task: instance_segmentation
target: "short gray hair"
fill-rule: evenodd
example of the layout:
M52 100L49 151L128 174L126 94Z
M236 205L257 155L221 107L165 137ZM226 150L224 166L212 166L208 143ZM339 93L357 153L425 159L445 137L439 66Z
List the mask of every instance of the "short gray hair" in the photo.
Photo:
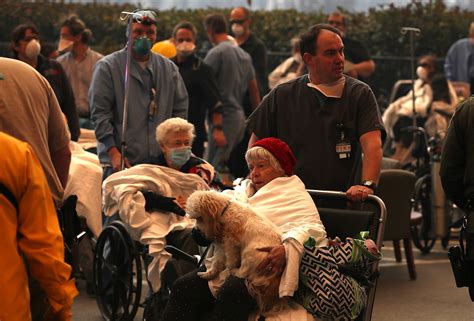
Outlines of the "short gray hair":
M287 176L284 171L279 162L268 150L264 148L259 146L256 146L251 148L246 152L245 157L247 164L255 162L259 160L264 160L268 161L271 167L277 171L281 171L284 176Z
M161 145L165 145L168 141L170 134L174 133L183 132L187 132L191 137L191 144L194 137L195 128L193 124L182 118L176 117L168 119L157 126L156 131L156 141Z

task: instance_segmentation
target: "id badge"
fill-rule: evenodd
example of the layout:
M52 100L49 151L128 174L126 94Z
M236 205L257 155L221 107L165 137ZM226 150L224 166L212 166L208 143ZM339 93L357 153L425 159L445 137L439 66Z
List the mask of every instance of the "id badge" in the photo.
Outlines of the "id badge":
M339 139L336 144L335 148L336 152L338 155L339 159L345 159L350 158L351 154L351 146L350 141L346 138L346 134L344 124L340 123L336 125L336 128L339 133Z
M339 159L343 159L350 158L351 150L351 146L349 142L341 142L336 144L336 153L338 154L339 158Z

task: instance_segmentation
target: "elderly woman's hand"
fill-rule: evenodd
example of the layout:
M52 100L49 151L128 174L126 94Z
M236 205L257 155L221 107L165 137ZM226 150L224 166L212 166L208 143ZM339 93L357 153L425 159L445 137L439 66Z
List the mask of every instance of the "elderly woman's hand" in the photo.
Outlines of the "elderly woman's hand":
M258 251L268 252L268 256L257 266L257 272L262 275L269 275L274 274L281 275L285 269L286 265L286 253L284 245L279 245L279 246L259 248Z
M187 199L185 197L181 196L177 196L176 198L177 199L173 201L184 210L186 210L186 203Z

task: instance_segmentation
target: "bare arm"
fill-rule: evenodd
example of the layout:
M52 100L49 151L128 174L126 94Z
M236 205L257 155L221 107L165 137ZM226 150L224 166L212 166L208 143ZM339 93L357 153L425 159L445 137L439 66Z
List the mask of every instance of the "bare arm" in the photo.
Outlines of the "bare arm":
M227 141L224 133L222 125L223 125L223 117L221 112L213 112L211 115L211 121L212 125L210 129L212 131L212 135L215 142L216 146L222 147L227 145Z
M67 183L71 158L71 152L68 144L66 146L56 151L51 153L52 162L63 188L65 188Z
M364 156L363 158L362 171L362 180L369 180L378 183L381 168L382 156L382 152L381 133L378 129L374 131L371 131L364 134L360 137L360 142ZM360 185L354 185L349 188L346 194L351 201L362 201L366 199L368 195L374 194L374 191L368 187Z
M371 180L377 183L379 179L381 167L382 157L382 153L381 132L378 130L366 133L360 137L360 141L362 149L364 156L363 161L362 176L362 180Z

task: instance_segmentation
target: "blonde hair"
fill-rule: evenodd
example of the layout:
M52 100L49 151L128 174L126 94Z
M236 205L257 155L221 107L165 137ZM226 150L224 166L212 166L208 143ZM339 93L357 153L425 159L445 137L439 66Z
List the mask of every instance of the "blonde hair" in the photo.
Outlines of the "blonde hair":
M168 141L171 134L182 132L186 132L190 134L192 144L194 138L194 134L195 130L194 125L190 123L186 120L178 117L168 119L157 126L156 131L156 141L161 145L165 145Z
M279 162L268 150L264 148L259 146L256 146L251 148L246 152L245 157L247 164L249 164L255 162L259 160L264 160L268 161L271 167L277 171L281 171L284 176L287 176L284 171Z

